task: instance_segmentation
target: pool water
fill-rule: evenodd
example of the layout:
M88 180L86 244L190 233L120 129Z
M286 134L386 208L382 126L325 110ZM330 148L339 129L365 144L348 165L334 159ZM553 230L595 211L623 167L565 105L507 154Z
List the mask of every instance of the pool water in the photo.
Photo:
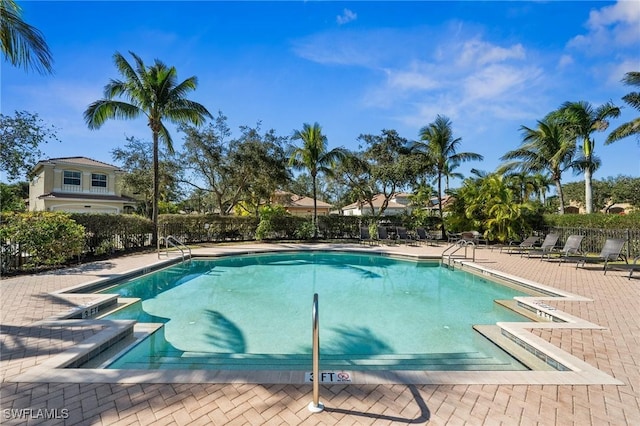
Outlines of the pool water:
M143 276L104 291L143 300L106 317L112 319L135 319L141 322L164 323L164 327L113 363L109 368L289 368L309 362L311 351L311 309L314 292L319 295L321 358L331 365L365 369L399 368L410 369L526 369L471 329L475 324L494 324L499 321L525 321L522 317L494 303L495 299L508 299L526 294L475 275L442 267L438 263L405 260L375 255L315 252L233 256L191 261Z

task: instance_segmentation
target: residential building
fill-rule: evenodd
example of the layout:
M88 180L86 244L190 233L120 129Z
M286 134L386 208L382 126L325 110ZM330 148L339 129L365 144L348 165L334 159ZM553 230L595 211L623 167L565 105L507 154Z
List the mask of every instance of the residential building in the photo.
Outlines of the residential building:
M294 194L289 192L281 191L276 191L272 200L273 203L282 205L288 213L300 216L309 216L313 215L314 202L313 198ZM320 200L316 200L316 209L317 215L328 215L332 206L329 204Z
M369 202L359 202L353 203L342 208L342 214L346 216L356 216L371 215L375 212L377 214L382 206L385 198L383 194L376 194L373 199L373 205L374 211L373 213ZM411 213L413 206L410 205L410 198L411 194L405 193L397 193L392 196L382 216L392 216L404 213Z
M124 171L115 166L85 157L65 157L45 160L38 162L34 167L29 189L29 211L58 211L96 213L125 213L134 211L136 206L136 199L122 192L121 179Z

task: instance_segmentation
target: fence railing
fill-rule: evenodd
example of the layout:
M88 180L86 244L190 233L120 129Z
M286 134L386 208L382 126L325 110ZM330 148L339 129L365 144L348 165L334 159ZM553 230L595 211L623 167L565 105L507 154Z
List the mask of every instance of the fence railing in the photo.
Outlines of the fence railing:
M206 242L254 241L259 220L252 218L217 217L197 217L183 216L162 222L159 227L159 238L174 235L184 244L194 244ZM85 249L81 256L85 261L98 256L112 256L124 252L152 247L151 233L142 227L133 232L130 226L119 226L121 221L114 219L113 223L98 227L85 225L87 229ZM623 238L626 242L623 252L630 260L640 255L640 229L604 229L572 227L548 227L539 233L555 232L559 234L558 245L563 245L570 235L583 235L582 251L599 254L607 238ZM360 226L368 225L370 218L349 216L320 216L318 224L320 239L358 239ZM17 273L33 267L27 267L29 256L16 241L3 241L0 255L3 274ZM269 238L274 240L299 239L296 225L310 220L308 218L290 217L279 224Z
M584 237L581 246L582 250L589 253L599 253L602 249L605 243L608 238L620 238L626 241L623 252L629 260L640 255L640 229L606 229L571 227L550 227L544 230L544 234L554 232L559 234L559 239L558 244L562 246L570 235L583 235Z

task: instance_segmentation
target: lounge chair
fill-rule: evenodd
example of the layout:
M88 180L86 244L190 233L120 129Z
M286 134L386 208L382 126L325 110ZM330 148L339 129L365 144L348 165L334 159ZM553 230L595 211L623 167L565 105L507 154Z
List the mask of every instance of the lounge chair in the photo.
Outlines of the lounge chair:
M570 235L567 240L563 248L559 252L559 265L566 259L573 257L581 256L581 251L580 246L584 237L583 235ZM548 257L550 259L551 252Z
M622 253L622 249L627 240L623 239L613 238L608 238L605 243L598 257L596 258L589 258L585 255L580 258L576 264L576 269L582 264L583 267L587 261L604 261L603 270L606 275L608 265L610 261L616 261L620 259L628 263L626 256Z
M540 247L534 247L522 252L522 255L527 254L527 257L531 257L532 254L541 254L541 259L550 254L554 250L556 245L559 238L559 234L551 233L546 235Z
M401 242L403 242L408 245L411 240L410 236L409 236L406 228L404 227L396 227L396 241Z
M539 237L533 236L529 236L524 241L517 243L519 242L510 242L508 246L501 248L502 253L502 249L506 249L506 252L510 254L515 253L522 253L534 248L539 241Z
M389 235L386 227L384 226L378 226L377 229L377 235L378 239L381 243L385 241L390 243L394 243L394 241Z
M371 238L369 229L370 228L362 226L364 227L360 227L360 243L363 244L365 243L370 245L374 243L374 240Z
M423 228L416 228L416 241L420 243L424 242L425 243L436 243L436 245L438 241L437 238Z
M451 233L447 231L446 233L448 241L448 243L454 243L461 239L461 234L459 233Z

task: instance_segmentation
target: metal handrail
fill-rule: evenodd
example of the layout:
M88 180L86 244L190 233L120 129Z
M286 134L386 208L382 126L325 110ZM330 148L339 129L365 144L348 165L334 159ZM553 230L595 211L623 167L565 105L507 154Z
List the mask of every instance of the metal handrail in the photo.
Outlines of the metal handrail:
M168 251L169 245L175 248L181 252L183 263L186 258L185 250L188 251L189 257L190 258L192 257L192 253L190 248L181 242L175 237L172 235L164 237L165 245L165 252L168 257Z
M455 248L451 253L448 253L447 261L447 265L451 267L451 260L452 256L462 248L465 250L464 255L464 259L468 258L467 254L467 250L470 245L472 248L472 259L475 263L475 250L476 246L474 242L470 240L458 240L445 249L442 253L442 260L444 264L445 255L450 249Z
M312 314L312 360L313 394L313 400L308 406L309 410L315 413L320 412L324 410L324 405L319 402L319 385L320 381L319 366L320 343L319 340L319 322L318 299L318 295L316 292L313 297Z

